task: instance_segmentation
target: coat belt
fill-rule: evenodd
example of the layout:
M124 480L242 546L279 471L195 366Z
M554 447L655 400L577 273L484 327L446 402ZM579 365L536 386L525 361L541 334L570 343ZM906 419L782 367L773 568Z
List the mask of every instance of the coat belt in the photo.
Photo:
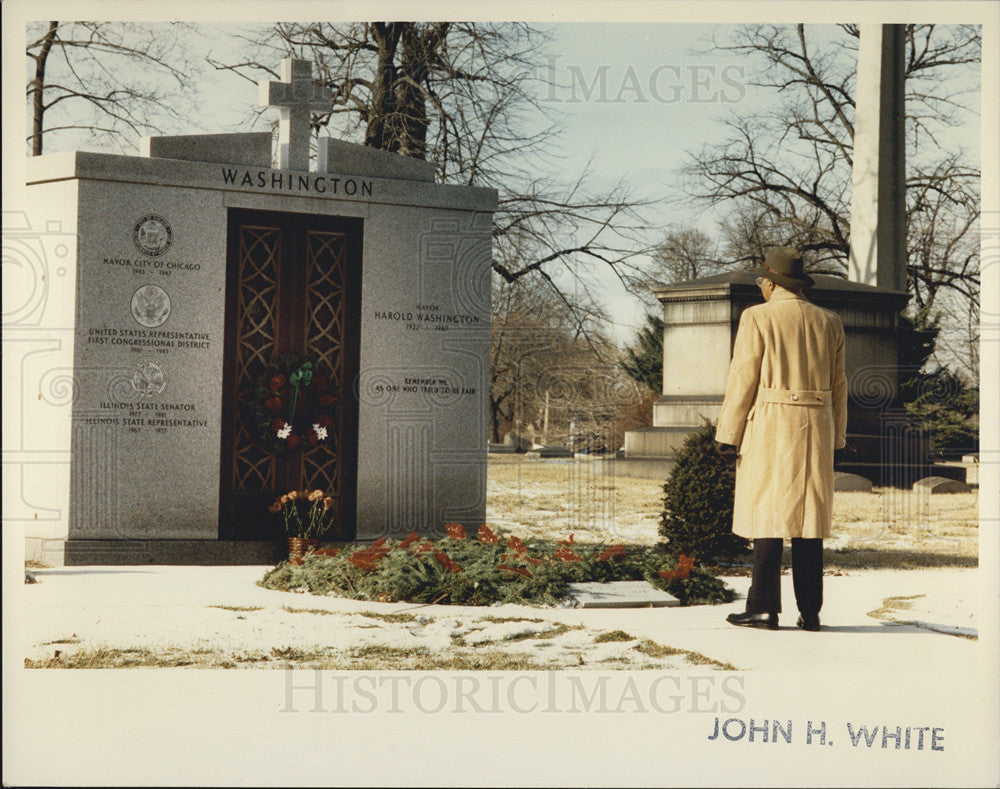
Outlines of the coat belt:
M777 389L759 387L757 394L757 403L763 403L767 402L796 405L819 406L832 403L832 390Z

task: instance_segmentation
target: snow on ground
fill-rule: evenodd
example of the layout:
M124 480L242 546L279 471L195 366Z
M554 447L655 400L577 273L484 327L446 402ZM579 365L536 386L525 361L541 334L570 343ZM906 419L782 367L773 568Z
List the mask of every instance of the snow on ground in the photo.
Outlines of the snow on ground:
M849 571L826 577L822 633L797 631L790 577L783 584L782 630L778 633L733 628L725 623L726 614L743 609L743 597L728 605L606 610L517 606L471 607L379 603L263 589L255 585L267 567L161 567L37 569L38 584L24 585L19 608L25 656L37 666L77 665L74 656L98 656L96 667L144 665L240 668L421 669L528 669L568 668L573 670L794 667L806 659L814 668L851 666L861 653L872 670L919 659L921 665L953 665L976 655L974 611L979 592L979 572L963 569ZM724 579L744 596L749 578Z

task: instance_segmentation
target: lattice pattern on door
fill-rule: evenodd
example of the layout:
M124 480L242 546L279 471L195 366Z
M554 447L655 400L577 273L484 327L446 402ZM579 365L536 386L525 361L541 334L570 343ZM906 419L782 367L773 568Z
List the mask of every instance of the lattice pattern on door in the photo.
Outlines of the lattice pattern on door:
M305 345L307 353L318 359L320 369L329 369L331 373L331 389L340 401L345 395L345 387L351 383L344 380L344 339L346 335L345 306L345 286L347 266L346 234L338 232L309 231L306 241L306 276ZM344 410L338 407L335 418L336 422L327 441L302 454L302 474L312 485L322 488L336 497L341 493L341 465Z
M255 393L255 387L277 351L278 313L280 302L279 274L281 262L282 233L280 228L245 225L240 229L239 249L238 316L236 350L237 388L239 404L233 470L235 492L273 490L275 482L274 455L256 444L251 437L249 408Z
M236 333L236 383L239 403L233 469L233 491L239 493L271 491L282 481L291 486L320 487L336 498L342 493L342 448L344 411L336 406L336 421L325 442L282 461L282 469L273 455L253 442L251 409L257 384L268 365L283 352L303 349L318 361L318 369L330 373L331 391L340 401L351 382L345 380L345 280L347 273L347 240L345 232L307 231L303 260L282 259L282 228L243 224L239 234L238 315ZM303 314L304 327L288 326L288 315ZM304 299L302 313L292 307L292 300ZM292 268L283 273L282 265Z

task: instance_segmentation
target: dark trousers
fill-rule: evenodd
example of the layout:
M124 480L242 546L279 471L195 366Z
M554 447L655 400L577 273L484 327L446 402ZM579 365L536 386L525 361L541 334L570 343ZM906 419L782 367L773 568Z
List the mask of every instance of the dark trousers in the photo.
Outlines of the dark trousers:
M748 593L746 610L750 613L779 613L781 609L780 578L783 543L782 538L755 538L753 542L753 564L751 586ZM823 539L792 538L793 583L796 601L800 613L807 616L818 615L822 604L823 562Z

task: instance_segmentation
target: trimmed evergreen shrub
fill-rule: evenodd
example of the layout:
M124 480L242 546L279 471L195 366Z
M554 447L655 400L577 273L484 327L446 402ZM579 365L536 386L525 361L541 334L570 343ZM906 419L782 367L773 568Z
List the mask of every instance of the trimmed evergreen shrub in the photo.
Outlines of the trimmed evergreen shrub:
M666 539L668 548L673 554L685 553L703 562L715 558L730 558L749 549L748 541L732 533L733 501L735 481L735 456L728 458L721 453L714 439L715 425L706 421L705 425L687 438L682 447L676 467L664 486L664 509L661 514L660 534Z

